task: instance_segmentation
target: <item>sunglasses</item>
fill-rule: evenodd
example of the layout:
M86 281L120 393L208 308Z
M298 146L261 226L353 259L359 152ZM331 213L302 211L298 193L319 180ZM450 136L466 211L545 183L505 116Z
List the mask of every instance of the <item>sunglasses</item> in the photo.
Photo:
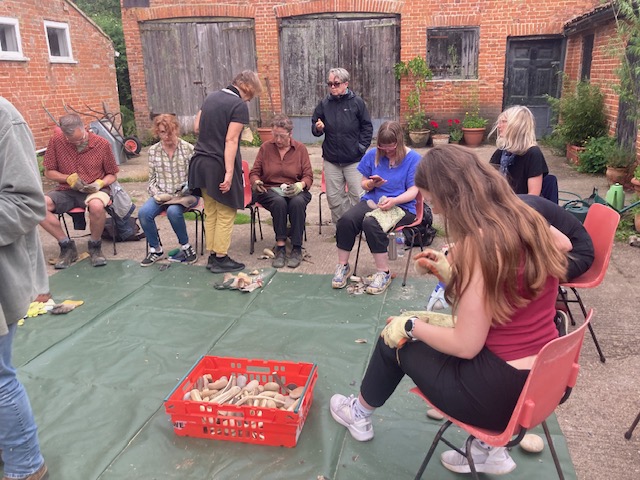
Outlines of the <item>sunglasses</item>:
M389 145L378 145L377 148L382 151L385 152L394 152L397 148L397 143Z
M336 88L343 84L345 82L340 82L336 81L334 82L327 82L327 85L329 88L334 87Z

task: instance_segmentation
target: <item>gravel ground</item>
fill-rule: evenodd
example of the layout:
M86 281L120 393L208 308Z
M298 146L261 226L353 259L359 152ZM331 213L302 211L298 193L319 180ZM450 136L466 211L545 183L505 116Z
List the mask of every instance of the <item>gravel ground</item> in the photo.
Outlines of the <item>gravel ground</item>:
M637 271L640 267L640 250L618 241L614 246L612 257L604 282L597 288L583 291L582 298L588 308L593 307L596 312L593 325L607 360L604 364L600 362L590 336L586 336L581 361L581 373L577 385L568 402L557 409L557 416L568 443L579 479L586 480L595 479L628 480L640 478L640 427L629 441L623 435L640 409L639 381L640 363L640 349L635 331L639 318L636 310L640 293ZM307 241L305 245L306 259L296 271L302 273L331 274L335 263L334 226L327 223L318 234L321 153L318 145L308 146L316 175L316 183L312 188L313 199L307 210ZM558 176L561 190L572 191L586 198L595 186L603 197L608 189L605 177L579 174L563 158L554 156L549 150L543 148L551 171ZM263 241L259 236L254 256L249 254L249 225L238 225L234 230L230 254L234 259L246 263L248 268L268 266L270 261L258 259L264 247L272 248L274 239L268 212L262 210ZM146 199L147 158L145 149L140 156L129 160L121 168L120 179L143 180L123 183L125 188L139 207ZM142 260L145 255L145 242L127 242L117 244L118 253L114 257L110 242L105 242L103 250L108 259L127 259ZM166 217L160 217L158 221L164 244L169 249L176 247L176 241ZM56 242L42 230L45 257L57 258L58 250ZM360 256L359 271L364 274L374 271L370 254ZM71 233L76 238L80 253L86 250L86 231ZM495 147L487 145L475 149L479 156L487 161ZM252 164L257 148L242 148L243 158ZM392 268L401 276L404 264L402 259L392 263ZM324 198L322 202L323 221L331 217ZM206 253L193 268L202 268L206 263ZM194 238L194 222L189 222L192 242ZM45 192L52 187L45 183ZM67 222L71 229L72 223L69 218ZM50 265L50 275L55 271ZM627 204L631 197L627 193Z

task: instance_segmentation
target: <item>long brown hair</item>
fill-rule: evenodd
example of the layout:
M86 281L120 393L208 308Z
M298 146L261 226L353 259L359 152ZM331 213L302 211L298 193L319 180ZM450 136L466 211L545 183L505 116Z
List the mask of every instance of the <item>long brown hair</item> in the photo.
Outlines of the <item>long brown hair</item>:
M379 128L377 135L377 145L388 145L396 143L396 155L395 164L399 165L407 154L404 139L404 132L402 127L398 121L385 121ZM376 149L375 164L377 166L382 155L379 149Z
M440 209L443 217L447 240L456 244L452 252L452 277L445 290L446 299L451 302L455 312L459 299L468 287L473 265L480 265L485 285L485 304L494 324L505 324L515 310L524 306L541 292L549 275L563 280L566 274L567 262L566 256L555 247L549 226L542 216L519 199L502 176L486 162L482 162L470 149L454 145L433 147L423 158L416 169L415 185L429 192Z

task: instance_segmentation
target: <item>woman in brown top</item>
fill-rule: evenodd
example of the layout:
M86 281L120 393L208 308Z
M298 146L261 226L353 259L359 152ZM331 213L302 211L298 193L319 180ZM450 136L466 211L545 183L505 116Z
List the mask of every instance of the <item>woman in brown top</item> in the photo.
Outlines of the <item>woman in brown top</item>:
M293 127L292 121L285 115L279 114L272 119L273 140L264 143L258 153L250 174L250 180L254 194L254 200L271 212L276 239L276 256L271 265L275 268L280 268L286 265L291 268L297 268L302 260L302 242L306 217L306 208L312 197L309 190L313 182L313 172L306 146L290 137ZM286 257L287 221L291 224L291 235L292 250L289 257Z

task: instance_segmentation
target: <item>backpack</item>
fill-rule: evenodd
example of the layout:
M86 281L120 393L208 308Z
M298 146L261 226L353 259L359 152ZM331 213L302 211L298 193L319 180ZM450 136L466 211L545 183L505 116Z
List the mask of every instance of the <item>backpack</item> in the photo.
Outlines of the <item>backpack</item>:
M102 238L108 240L113 241L112 231L114 222L116 226L115 234L117 242L132 241L138 241L146 237L145 236L137 222L137 218L130 215L128 215L126 219L122 219L116 216L108 217L105 222L105 226L102 234Z
M431 209L428 204L424 203L423 217L421 223L411 229L403 229L403 233L405 238L405 246L411 246L414 234L414 229L416 229L420 232L422 241L420 246L420 236L415 240L414 246L419 246L425 247L431 245L437 233L436 229L432 226L433 216Z

